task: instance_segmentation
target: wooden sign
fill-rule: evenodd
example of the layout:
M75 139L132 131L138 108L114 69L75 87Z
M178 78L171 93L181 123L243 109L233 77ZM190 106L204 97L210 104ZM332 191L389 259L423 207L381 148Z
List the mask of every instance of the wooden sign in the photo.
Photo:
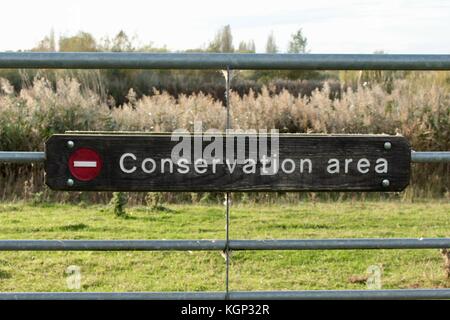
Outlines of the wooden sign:
M194 135L182 134L176 136L168 134L144 135L116 134L53 135L46 143L46 183L52 190L97 191L401 191L409 184L411 150L408 142L404 137L384 135L311 135L289 134L272 135L250 134L198 134Z

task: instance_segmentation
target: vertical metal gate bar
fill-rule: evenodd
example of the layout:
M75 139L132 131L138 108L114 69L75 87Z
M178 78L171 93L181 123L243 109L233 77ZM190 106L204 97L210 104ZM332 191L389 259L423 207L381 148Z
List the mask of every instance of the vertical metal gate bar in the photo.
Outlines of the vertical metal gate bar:
M225 247L226 267L226 293L225 297L227 301L229 298L229 273L230 265L229 244L229 237L230 217L230 192L227 192L226 195L226 242Z
M225 248L226 270L226 278L225 299L228 300L229 298L229 278L230 260L229 243L230 213L230 200L231 202L230 192L227 192L225 196L226 206L226 239ZM225 95L226 107L226 135L229 129L231 129L230 110L230 68L231 67L227 66L225 77L226 85Z

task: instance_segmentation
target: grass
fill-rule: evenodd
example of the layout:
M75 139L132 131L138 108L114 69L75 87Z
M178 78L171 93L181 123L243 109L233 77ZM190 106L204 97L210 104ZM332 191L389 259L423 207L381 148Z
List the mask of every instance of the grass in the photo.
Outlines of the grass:
M81 291L196 291L203 290L218 291L224 289L225 262L220 252L0 252L0 291L68 291L66 268L71 265L80 266L82 275ZM450 287L450 281L445 278L442 258L438 250L359 250L325 251L256 251L232 252L230 290L291 290L314 289L365 289L366 283L359 281L350 281L350 277L364 277L369 266L378 265L383 269L382 280L383 288ZM233 206L231 212L231 224L230 235L232 239L401 237L450 237L450 201L414 203L375 202L305 202L297 205L265 206ZM218 206L169 205L170 210L153 211L143 207L128 208L129 218L117 218L104 206L84 206L54 204L37 206L21 203L2 203L0 207L0 239L223 239L225 234L224 207Z

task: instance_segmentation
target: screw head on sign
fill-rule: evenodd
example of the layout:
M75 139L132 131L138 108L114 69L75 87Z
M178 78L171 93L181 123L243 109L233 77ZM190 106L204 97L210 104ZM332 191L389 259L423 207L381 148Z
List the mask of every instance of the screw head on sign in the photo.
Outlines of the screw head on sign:
M382 186L385 187L389 187L390 183L390 181L386 179L385 178L382 182Z
M390 150L392 146L390 142L385 142L384 145L384 149L386 150Z
M70 148L73 148L74 146L74 142L70 140L70 141L67 142L67 146Z
M67 182L68 187L69 186L73 186L74 184L74 180L72 179L68 179Z

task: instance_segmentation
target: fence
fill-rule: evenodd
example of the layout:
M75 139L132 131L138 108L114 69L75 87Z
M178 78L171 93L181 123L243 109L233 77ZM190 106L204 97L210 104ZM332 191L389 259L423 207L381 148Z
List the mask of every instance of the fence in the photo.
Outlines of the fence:
M31 300L52 299L150 299L154 300L163 299L292 299L450 299L450 289L363 290L266 291L254 291L246 292L229 290L229 250L334 250L357 249L417 249L450 248L450 238L396 239L392 238L362 239L328 239L268 240L229 240L230 201L226 201L226 240L4 240L0 241L0 251L59 251L74 250L97 251L214 250L224 251L226 255L226 277L225 290L221 292L88 292L22 292L0 293L0 299L27 299ZM390 55L386 54L354 55L323 54L171 54L127 53L0 53L0 68L67 68L99 69L116 68L169 69L217 69L225 71L227 97L229 92L230 73L234 69L360 70L371 70L375 69L394 70L450 70L450 55ZM0 162L24 163L41 162L45 160L45 152L30 152L0 151ZM412 162L450 162L450 151L426 152L413 152L411 156ZM229 113L226 120L227 128L230 128ZM227 111L230 103L227 99Z

